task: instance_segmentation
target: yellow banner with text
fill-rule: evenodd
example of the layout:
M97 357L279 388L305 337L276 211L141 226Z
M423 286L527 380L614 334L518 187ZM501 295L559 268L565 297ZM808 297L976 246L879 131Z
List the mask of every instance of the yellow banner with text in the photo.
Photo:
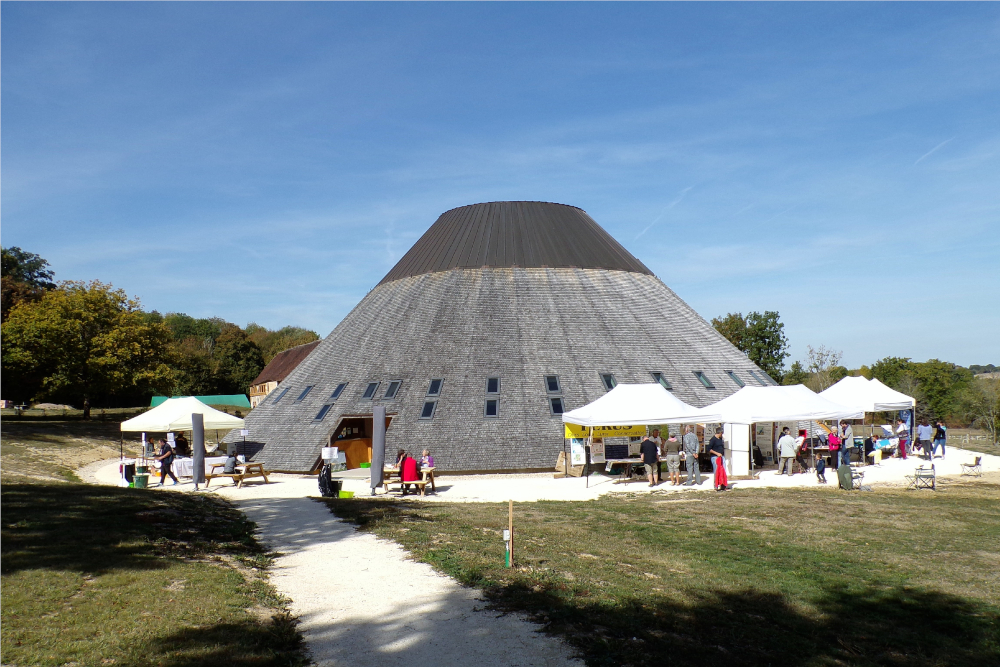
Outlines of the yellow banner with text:
M591 435L596 438L621 437L638 437L646 434L646 425L604 426L588 427L565 423L565 438L585 438Z

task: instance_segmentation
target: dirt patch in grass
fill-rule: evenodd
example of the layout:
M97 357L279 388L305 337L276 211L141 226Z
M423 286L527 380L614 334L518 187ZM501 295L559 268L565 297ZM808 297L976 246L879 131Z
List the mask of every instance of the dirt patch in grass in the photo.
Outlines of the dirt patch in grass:
M765 665L1000 665L1000 576L993 555L1000 540L1000 488L987 483L953 484L934 494L885 489L872 493L845 493L805 489L768 489L720 494L707 492L676 508L661 495L609 497L587 502L543 502L515 505L515 566L505 569L503 543L498 533L506 526L507 504L449 504L360 499L327 501L335 513L367 530L402 543L413 555L468 585L480 587L499 610L527 612L550 632L570 641L592 665Z
M83 421L21 421L5 419L3 423L2 444L3 455L0 470L0 483L80 481L74 471L90 463L120 456L120 427L117 422ZM125 442L125 454L134 456L140 450L135 442Z

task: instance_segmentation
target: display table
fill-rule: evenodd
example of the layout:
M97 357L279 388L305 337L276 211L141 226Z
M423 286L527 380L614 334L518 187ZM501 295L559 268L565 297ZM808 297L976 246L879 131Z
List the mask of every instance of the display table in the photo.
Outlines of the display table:
M176 477L193 477L193 459L185 457L181 458L174 458L174 460L171 468ZM213 465L220 464L224 464L227 458L225 455L218 457L207 457L204 459L205 469L205 475L211 471Z

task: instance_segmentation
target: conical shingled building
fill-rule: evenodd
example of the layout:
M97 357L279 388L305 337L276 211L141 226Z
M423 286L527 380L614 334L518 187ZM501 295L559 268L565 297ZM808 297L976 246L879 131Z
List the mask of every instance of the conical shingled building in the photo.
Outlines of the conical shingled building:
M391 421L386 435L388 458L400 447L414 454L430 448L438 469L472 471L551 468L564 445L561 413L594 401L616 383L662 382L682 400L701 407L727 396L744 384L769 384L771 380L585 213L574 206L539 202L493 202L460 207L444 213L361 302L246 420L255 460L274 470L309 471L318 467L322 447L332 444L348 452L349 467L368 459L363 445L370 443L372 406L385 405Z

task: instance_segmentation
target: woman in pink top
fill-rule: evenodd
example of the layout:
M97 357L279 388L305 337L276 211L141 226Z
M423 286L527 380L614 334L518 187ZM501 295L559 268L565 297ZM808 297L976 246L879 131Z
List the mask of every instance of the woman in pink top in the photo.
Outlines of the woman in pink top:
M839 452L840 448L840 439L836 431L833 432L828 435L828 442L831 459L831 466L836 470L839 465L840 456Z

